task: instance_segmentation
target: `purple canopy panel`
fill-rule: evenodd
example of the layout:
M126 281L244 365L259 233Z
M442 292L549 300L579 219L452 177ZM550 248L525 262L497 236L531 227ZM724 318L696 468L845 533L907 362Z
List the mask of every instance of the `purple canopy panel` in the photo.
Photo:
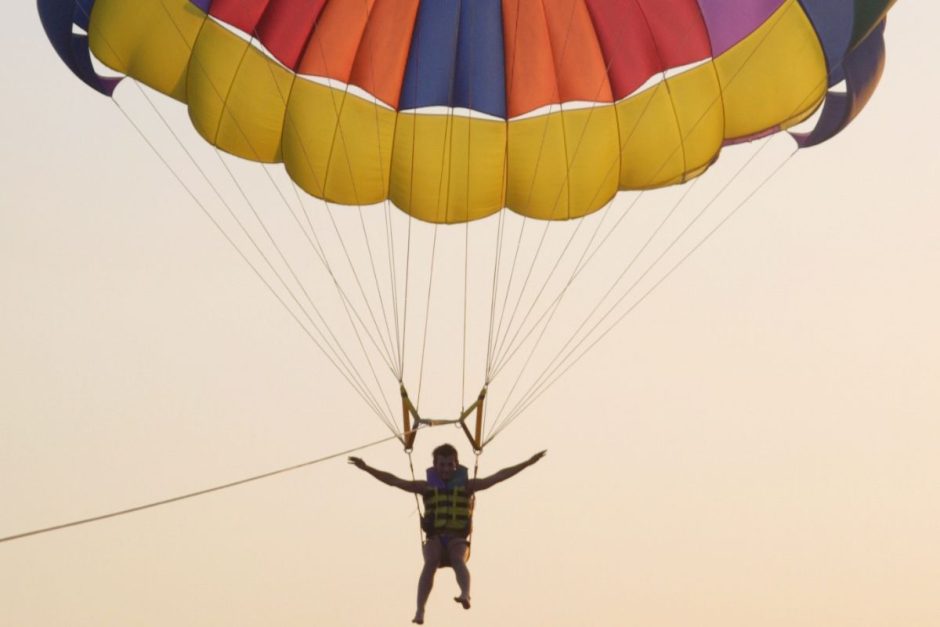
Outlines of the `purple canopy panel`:
M759 28L786 0L752 0L745 2L738 0L698 0L709 34L713 57L717 57Z
M777 125L753 134L724 140L722 145L727 146L736 145L750 142L779 133L781 129L779 125Z

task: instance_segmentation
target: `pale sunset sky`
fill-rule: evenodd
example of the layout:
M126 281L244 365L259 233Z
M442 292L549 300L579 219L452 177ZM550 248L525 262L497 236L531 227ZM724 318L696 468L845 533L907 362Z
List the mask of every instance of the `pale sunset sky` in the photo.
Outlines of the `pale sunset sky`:
M798 153L629 315L487 447L479 461L484 475L548 448L545 460L479 498L472 544L473 609L466 613L449 600L458 592L450 570L440 571L427 611L427 625L662 627L935 627L940 624L940 147L939 3L900 1L888 15L886 74L868 107L846 131L827 144ZM391 435L221 236L115 106L74 79L46 42L32 1L8 2L0 80L3 85L0 210L0 537L152 502L343 451ZM0 544L0 624L18 627L379 627L410 624L421 557L414 498L382 485L338 459L169 506ZM422 383L426 413L448 417L476 395L480 380L460 378L459 318L442 316L429 335L431 358ZM781 136L715 205L715 223L785 160L793 144ZM473 454L459 429L447 427L419 433L413 461L421 474L435 444L451 440L469 465ZM457 280L438 284L449 302L461 299L464 231L451 231L438 243ZM759 145L729 148L696 191L717 190ZM141 93L128 82L116 91L117 102L168 146ZM358 453L374 465L408 477L408 459L394 440ZM187 141L197 142L180 105L158 99ZM576 288L594 296L605 290L601 270ZM513 382L510 376L493 383L493 412ZM386 369L382 386L393 404L397 387ZM178 154L170 162L191 175L193 168ZM656 203L673 203L677 190L666 191ZM262 191L266 183L253 170L251 185ZM410 331L409 350L417 354L419 337Z

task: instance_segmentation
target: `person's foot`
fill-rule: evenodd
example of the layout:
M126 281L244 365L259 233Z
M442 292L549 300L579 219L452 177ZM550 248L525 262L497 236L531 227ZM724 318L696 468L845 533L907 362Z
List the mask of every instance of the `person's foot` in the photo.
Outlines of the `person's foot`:
M416 615L413 619L412 622L419 625L423 625L424 623L423 616Z
M454 597L454 601L461 604L464 609L470 609L471 605L470 604L470 599L465 597Z

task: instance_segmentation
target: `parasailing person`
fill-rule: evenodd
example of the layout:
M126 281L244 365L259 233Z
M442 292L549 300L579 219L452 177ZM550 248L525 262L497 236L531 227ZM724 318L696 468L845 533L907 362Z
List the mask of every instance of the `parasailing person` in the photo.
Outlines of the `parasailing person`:
M542 451L520 463L503 469L485 478L468 478L468 468L459 464L457 449L448 443L434 449L432 454L433 466L427 469L427 479L410 481L371 467L360 457L349 457L349 463L368 473L383 483L423 497L425 513L422 519L422 528L426 535L422 548L424 563L418 582L416 611L413 623L423 624L426 605L437 568L451 567L454 571L461 594L453 599L466 609L470 609L470 575L466 563L469 552L469 537L472 527L472 513L475 494L512 477L540 460L547 452Z

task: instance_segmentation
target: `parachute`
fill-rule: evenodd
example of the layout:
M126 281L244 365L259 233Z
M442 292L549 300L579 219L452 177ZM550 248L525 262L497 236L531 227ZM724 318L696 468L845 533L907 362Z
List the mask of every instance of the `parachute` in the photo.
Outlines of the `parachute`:
M294 220L326 267L327 281L308 288L286 262L276 271L264 253L258 266L275 272L272 290L409 450L417 427L449 422L461 425L477 452L499 431L482 432L485 396L493 379L511 358L526 369L571 285L614 231L602 213L628 194L691 183L707 171L726 147L790 131L798 147L816 146L838 134L859 114L873 93L884 67L884 26L892 0L403 0L38 0L39 13L50 41L70 69L91 88L111 97L124 76L185 104L194 129L209 144L230 155L265 164L282 164L292 186L325 203L332 227ZM405 353L422 355L417 377L422 374L440 225L451 236L449 248L463 244L465 256L451 283L463 283L463 361L468 359L466 317L474 307L483 311L486 358L474 404L462 404L457 421L424 420L406 391ZM676 242L664 245L645 270L634 264L673 213L670 209L635 254L618 248L611 256L626 268L602 297L610 304L571 324L576 329L507 414L502 429L602 337L617 322L672 271L667 269L631 302L620 288L628 270L644 279ZM339 241L332 266L318 238L344 219L335 204L358 209L365 241L358 247ZM389 366L402 399L403 423L396 421L386 399L389 385L366 373L375 361ZM318 309L330 283L335 283L347 330L335 334ZM383 256L389 257L388 283L367 296L358 268L372 267ZM487 261L470 262L470 223L479 223L490 239ZM492 283L470 296L470 270L492 264ZM559 253L547 260L541 289L529 287L535 261L544 249ZM424 309L424 341L409 345L405 337L422 327L405 319ZM426 279L429 294L422 307L407 307L407 297ZM421 231L427 235L431 262L419 263L413 249ZM530 247L510 243L527 228L538 233ZM355 365L343 345L375 352ZM564 234L555 239L543 234L556 222ZM580 256L574 251L576 235L584 238ZM384 329L375 312L390 312ZM337 269L344 255L350 270ZM122 76L105 75L102 65Z

